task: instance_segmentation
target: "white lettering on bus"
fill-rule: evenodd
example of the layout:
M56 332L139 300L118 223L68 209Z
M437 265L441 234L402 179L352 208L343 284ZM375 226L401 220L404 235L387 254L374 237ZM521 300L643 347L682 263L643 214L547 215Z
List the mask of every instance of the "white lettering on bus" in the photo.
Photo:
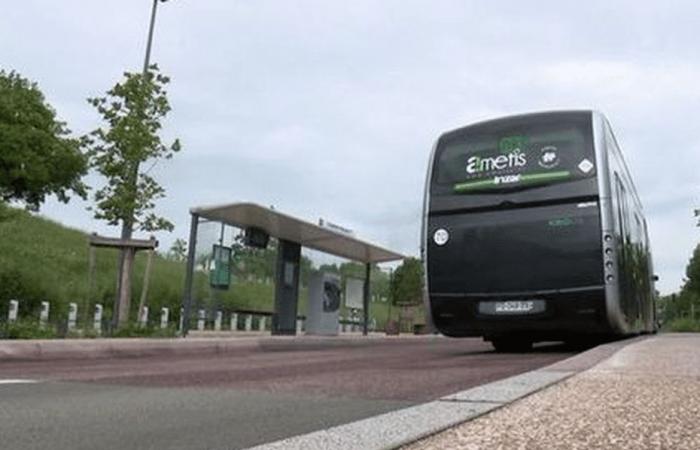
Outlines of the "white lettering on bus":
M493 157L489 157L485 158L477 156L473 156L468 159L466 169L467 173L472 174L497 170L502 170L510 168L525 166L527 162L525 154L520 151L520 149L516 149L506 155L501 155Z

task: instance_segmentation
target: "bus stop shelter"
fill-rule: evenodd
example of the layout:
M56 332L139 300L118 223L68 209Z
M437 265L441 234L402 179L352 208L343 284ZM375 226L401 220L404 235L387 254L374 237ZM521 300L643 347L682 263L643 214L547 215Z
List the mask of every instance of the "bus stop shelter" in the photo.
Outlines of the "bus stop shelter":
M197 233L200 220L214 221L248 231L262 232L279 240L275 274L275 288L274 309L272 323L272 335L296 334L296 324L299 284L301 248L305 247L365 264L365 279L363 295L363 335L368 333L371 265L375 263L389 262L404 259L403 255L358 238L351 234L282 213L272 208L246 202L220 205L196 207L190 209L191 219L189 243L186 270L185 288L183 298L183 335L187 335L191 313L194 270L195 266Z

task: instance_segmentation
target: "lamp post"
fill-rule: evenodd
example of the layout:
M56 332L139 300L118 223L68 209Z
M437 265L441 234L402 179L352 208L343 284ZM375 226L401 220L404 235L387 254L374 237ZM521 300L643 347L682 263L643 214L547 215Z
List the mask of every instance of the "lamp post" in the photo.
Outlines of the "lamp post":
M122 321L128 321L131 283L130 278L134 257L133 249L124 247L121 251L119 259L119 273L117 289L117 299L113 314L113 325L115 329L120 327ZM145 80L148 72L157 8L159 2L165 3L168 0L153 0L145 55L143 69L143 79ZM125 241L131 239L133 232L133 217L123 221L121 233L121 239ZM135 192L138 179L138 175L139 165L136 161L131 169L131 178L132 188Z
M160 2L164 3L169 0L153 0L152 10L148 35L146 51L144 61L143 71L144 77L147 72L150 60L150 56L153 37L155 21L156 17L158 3Z

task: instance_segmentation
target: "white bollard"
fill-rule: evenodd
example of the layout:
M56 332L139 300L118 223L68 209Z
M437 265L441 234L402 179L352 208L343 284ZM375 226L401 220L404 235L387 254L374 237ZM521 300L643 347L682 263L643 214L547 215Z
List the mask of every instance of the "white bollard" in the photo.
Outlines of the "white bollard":
M259 319L258 330L261 331L265 331L266 327L266 318L263 316L262 315Z
M169 315L169 310L166 306L161 308L160 323L160 329L164 329L168 327Z
M93 321L93 328L97 335L101 335L102 327L103 306L100 304L95 304L94 314Z
M69 303L68 314L68 329L69 331L74 329L76 325L77 317L77 313L78 307L76 303Z
M296 324L296 331L297 333L301 333L303 329L303 323L302 319L297 319Z
M220 331L221 329L221 325L223 318L223 313L220 311L216 311L215 317L214 326L215 331Z
M144 306L141 311L138 322L139 327L145 328L147 326L148 322L149 309L148 306Z
M200 331L203 331L205 326L205 322L206 314L205 310L201 309L200 309L198 313L197 329Z
M233 331L237 331L238 327L238 314L236 313L232 313L230 319L230 330Z
M14 322L17 320L18 314L18 310L19 304L18 300L10 300L9 303L8 318L8 322Z
M249 314L249 315L246 316L245 321L245 331L251 331L252 329L252 320L253 316Z
M49 318L49 314L50 306L49 302L43 301L41 303L41 308L40 312L39 321L41 327L45 327L47 323Z
M184 315L184 309L182 308L180 308L180 312L179 329L181 333L183 331Z

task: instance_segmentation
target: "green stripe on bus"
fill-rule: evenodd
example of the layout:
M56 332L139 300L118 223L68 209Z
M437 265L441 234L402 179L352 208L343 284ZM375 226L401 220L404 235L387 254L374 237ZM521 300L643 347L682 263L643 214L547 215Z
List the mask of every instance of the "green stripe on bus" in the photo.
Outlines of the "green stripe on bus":
M460 183L454 185L454 191L461 192L484 188L489 188L512 185L513 186L525 184L569 178L571 174L569 171L558 171L554 172L546 172L521 175L518 183L495 183L495 177L469 182Z

